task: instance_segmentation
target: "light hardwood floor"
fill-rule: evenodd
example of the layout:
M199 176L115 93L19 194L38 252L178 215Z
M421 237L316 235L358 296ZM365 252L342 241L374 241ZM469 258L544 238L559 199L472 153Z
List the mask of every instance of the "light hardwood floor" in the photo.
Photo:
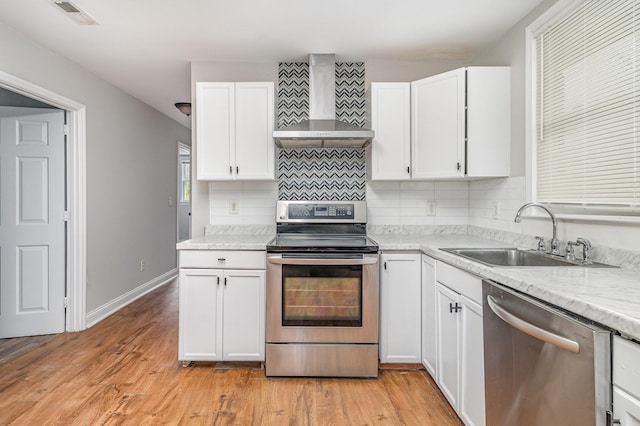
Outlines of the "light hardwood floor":
M145 425L168 424L226 425L457 425L461 423L425 371L382 369L379 379L265 378L263 370L250 365L199 363L185 369L177 360L177 282L172 282L140 299L84 332L57 335L42 345L0 366L0 424L31 425L89 425L118 424Z

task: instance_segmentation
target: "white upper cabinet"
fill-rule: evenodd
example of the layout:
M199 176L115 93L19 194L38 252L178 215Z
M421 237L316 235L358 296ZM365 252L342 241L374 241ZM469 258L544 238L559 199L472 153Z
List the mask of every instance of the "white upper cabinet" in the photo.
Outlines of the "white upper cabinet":
M508 176L510 167L510 71L508 67L469 67L455 70L416 81L411 83L411 176L415 179L426 179L491 177Z
M410 145L411 139L410 130L410 83L405 82L399 83L371 83L370 96L371 127L375 132L375 137L372 142L370 151L371 155L370 165L371 169L371 180L407 180L411 178L410 169L411 162Z
M509 176L510 170L510 143L511 125L510 115L511 111L510 102L510 67L468 67L467 72L467 136L466 153L467 157L466 174L471 177L492 177Z
M274 143L272 137L274 121L274 84L270 82L196 82L196 144L197 180L274 180L275 174Z
M412 157L413 177L419 178L464 177L465 107L465 69L459 69L420 80L411 83L412 95L411 109L412 131Z

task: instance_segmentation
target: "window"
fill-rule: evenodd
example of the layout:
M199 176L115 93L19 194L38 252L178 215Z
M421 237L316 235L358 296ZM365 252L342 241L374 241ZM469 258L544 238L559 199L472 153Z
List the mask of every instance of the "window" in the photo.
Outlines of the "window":
M190 161L188 157L180 160L180 203L190 203L191 188L190 165Z
M577 207L582 214L612 211L618 214L639 214L640 204L640 18L640 0L585 0L576 2L561 1L562 12L543 17L531 27L532 66L531 91L535 101L530 104L535 110L534 129L529 130L532 137L532 196L537 201L560 207Z

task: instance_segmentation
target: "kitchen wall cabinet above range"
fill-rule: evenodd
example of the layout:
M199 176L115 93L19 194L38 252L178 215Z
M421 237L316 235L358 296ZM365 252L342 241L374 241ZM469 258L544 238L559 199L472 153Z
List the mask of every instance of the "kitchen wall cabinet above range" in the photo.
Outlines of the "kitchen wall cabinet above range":
M198 180L273 180L275 176L275 149L272 136L274 123L274 82L196 82L196 172Z
M372 83L370 96L371 124L376 136L371 145L370 159L372 180L424 180L495 177L509 176L510 167L510 67L466 67L408 83Z

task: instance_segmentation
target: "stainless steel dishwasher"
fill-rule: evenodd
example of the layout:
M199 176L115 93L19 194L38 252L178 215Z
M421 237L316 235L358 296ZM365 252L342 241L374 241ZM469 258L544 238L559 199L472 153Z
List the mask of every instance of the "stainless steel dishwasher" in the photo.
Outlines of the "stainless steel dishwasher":
M572 316L565 312L490 281L483 281L483 316L486 414L487 426L570 425L582 426L607 424L607 413L611 408L611 366L610 355L611 335L610 331Z

